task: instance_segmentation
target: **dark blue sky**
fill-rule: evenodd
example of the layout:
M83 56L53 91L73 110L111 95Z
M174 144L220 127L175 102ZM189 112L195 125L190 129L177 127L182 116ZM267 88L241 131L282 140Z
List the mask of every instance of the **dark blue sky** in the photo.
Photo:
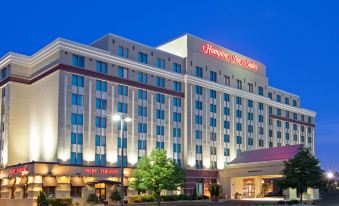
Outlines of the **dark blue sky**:
M1 2L0 57L9 51L31 54L46 44L58 37L62 37L83 43L89 43L101 36L110 32L153 46L157 45L184 33L191 33L258 60L266 64L270 85L297 94L301 97L301 106L317 111L316 126L316 152L321 161L324 169L339 169L339 94L339 14L338 10L339 4L334 1L274 1L270 0L248 1L200 1L196 0L188 1L181 0L177 1L91 1L18 1L12 0Z

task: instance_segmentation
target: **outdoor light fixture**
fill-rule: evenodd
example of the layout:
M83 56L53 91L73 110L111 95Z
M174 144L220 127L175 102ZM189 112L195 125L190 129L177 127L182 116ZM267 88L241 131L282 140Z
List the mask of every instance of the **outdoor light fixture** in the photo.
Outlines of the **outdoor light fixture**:
M123 185L124 176L123 169L124 171L124 166L123 162L124 158L124 146L123 141L124 143L123 133L124 127L124 123L130 122L133 120L129 117L128 117L124 114L119 113L117 114L112 115L112 120L116 122L119 121L120 121L120 129L121 147L120 164L121 169L120 176L121 194L121 201L120 199L121 206L125 205L124 204L124 183ZM127 136L126 137L127 139Z
M327 174L326 175L328 179L333 179L334 177L334 176L333 172L327 172Z

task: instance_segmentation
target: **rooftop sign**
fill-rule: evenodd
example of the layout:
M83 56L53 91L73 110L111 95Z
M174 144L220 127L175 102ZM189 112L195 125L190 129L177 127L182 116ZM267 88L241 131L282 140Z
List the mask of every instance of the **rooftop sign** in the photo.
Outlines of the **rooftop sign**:
M224 61L239 65L245 68L253 71L257 71L258 69L258 65L254 62L251 60L247 58L244 58L234 54L232 54L224 50L217 48L216 48L212 45L207 43L202 46L202 52L205 54L216 57Z

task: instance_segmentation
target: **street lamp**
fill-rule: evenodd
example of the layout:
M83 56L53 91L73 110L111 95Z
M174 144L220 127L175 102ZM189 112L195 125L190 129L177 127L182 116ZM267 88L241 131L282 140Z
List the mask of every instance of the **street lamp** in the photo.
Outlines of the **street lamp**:
M120 199L121 206L125 205L124 204L124 186L123 182L124 176L123 170L124 170L123 160L124 150L123 139L124 141L123 135L124 123L130 122L132 119L124 114L116 114L112 116L113 121L119 121L120 119L120 129L121 147L120 163L121 169L120 177L121 191L121 201ZM127 136L126 137L127 139Z
M333 179L334 177L334 176L333 172L327 172L326 175L328 179Z

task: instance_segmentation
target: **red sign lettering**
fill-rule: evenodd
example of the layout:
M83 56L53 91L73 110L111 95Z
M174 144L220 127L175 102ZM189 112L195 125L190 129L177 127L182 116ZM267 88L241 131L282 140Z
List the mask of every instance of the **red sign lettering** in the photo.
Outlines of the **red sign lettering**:
M20 167L18 168L14 168L9 170L9 175L19 174L24 172L28 172L28 168L26 167Z
M258 67L256 63L249 59L240 57L234 54L231 54L226 51L214 47L210 44L204 44L202 47L202 52L205 54L216 57L225 61L240 65L241 66L248 69L255 71L259 70L258 69Z
M100 169L92 168L85 168L84 171L85 174L118 174L119 172L119 170L114 168L98 168Z

